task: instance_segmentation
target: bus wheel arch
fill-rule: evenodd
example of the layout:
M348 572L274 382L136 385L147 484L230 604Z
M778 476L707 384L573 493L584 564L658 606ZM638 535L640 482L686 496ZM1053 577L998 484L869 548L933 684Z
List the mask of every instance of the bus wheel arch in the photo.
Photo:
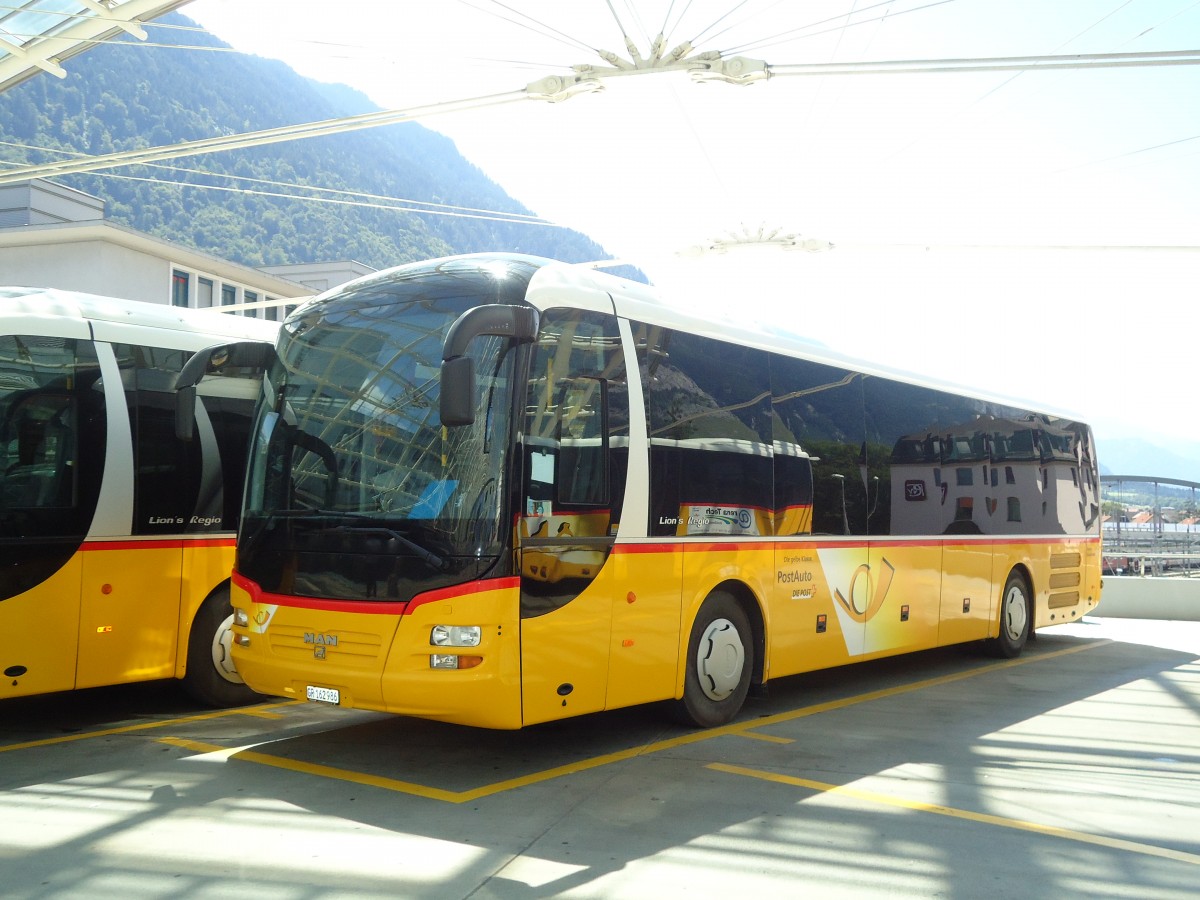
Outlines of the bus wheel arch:
M764 639L761 613L749 590L738 583L724 583L711 591L700 605L691 627L686 654L682 697L674 702L675 717L684 724L705 728L727 724L741 710L752 681L761 683Z
M994 657L1011 659L1020 655L1026 643L1031 639L1034 628L1034 597L1030 575L1023 566L1017 565L1009 572L1000 595L997 636L984 641L983 645L985 652Z
M228 580L216 587L198 608L189 633L185 674L182 680L185 691L196 701L212 707L230 707L254 702L258 697L242 680L233 667L230 652L232 637L232 607L230 603L230 586Z

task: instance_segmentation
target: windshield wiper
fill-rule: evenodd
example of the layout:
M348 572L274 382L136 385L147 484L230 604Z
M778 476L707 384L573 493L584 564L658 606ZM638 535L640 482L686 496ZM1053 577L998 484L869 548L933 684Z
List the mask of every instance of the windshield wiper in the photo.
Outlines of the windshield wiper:
M328 529L331 533L349 533L384 536L420 559L433 568L439 571L448 571L450 564L447 559L423 547L392 529L380 526L365 524L370 520L370 516L364 516L364 525L344 524ZM348 516L354 520L358 516Z
M328 518L333 518L337 514L317 509L284 509L282 510L259 511L243 515L243 521L254 519L258 520L253 530L245 533L240 542L243 548L248 551L253 549L258 540L265 534L268 528L280 520L290 520Z

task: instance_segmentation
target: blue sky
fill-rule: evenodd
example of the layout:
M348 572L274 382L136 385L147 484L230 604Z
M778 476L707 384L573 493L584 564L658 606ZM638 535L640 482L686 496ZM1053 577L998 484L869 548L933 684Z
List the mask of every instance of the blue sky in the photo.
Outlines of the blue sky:
M1196 392L1196 305L1200 263L1200 65L1042 71L780 77L752 86L694 83L678 72L607 79L605 91L553 104L531 101L429 118L423 123L452 137L463 154L534 212L585 233L637 264L678 301L774 322L854 355L1079 412L1105 437L1144 437L1200 454L1200 417L1180 414L1180 401ZM611 0L475 0L343 2L196 0L181 11L241 50L284 59L305 76L353 85L386 109L496 94L585 63L603 65L597 47L629 58L613 10L643 56L662 23L669 24L668 47L697 36L696 48L786 64L1200 50L1200 0L810 0L676 0ZM681 249L762 229L815 238L835 245L823 253L736 250L723 255L680 256Z

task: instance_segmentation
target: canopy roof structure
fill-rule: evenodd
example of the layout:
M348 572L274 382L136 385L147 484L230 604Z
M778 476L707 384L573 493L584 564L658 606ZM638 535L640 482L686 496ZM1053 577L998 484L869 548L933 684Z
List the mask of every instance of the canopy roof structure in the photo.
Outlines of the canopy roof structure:
M42 71L61 78L66 75L63 65L67 60L124 31L142 42L147 38L139 23L152 20L187 4L191 0L8 0L0 8L0 93Z

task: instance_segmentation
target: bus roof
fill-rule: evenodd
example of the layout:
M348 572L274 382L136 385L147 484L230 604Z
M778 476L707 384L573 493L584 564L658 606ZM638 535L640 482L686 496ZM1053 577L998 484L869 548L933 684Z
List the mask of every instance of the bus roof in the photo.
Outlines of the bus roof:
M615 313L621 317L812 361L997 404L1036 411L1043 414L1076 420L1082 417L1064 409L970 385L946 381L839 353L819 342L742 318L709 315L683 307L682 298L668 299L651 286L600 271L592 264L574 264L523 254L488 252L425 260L375 272L327 291L309 303L336 298L342 291L388 281L401 275L434 277L472 269L486 271L500 278L505 271L530 281L524 299L537 309L546 309L563 302L567 296L573 306ZM297 314L314 309L306 304ZM731 309L737 310L740 304L732 303Z
M618 316L790 356L968 397L1079 421L1079 416L1067 410L969 385L946 381L842 354L817 341L780 329L773 329L748 319L710 315L684 308L679 302L665 297L653 287L596 270L592 267L546 260L530 282L531 303L540 307L539 296L551 284L560 289L574 289L587 293L603 292L610 295ZM730 309L738 310L739 304L733 303Z
M27 287L0 287L0 332L34 331L52 321L102 322L124 327L142 327L156 330L195 335L203 346L224 338L259 340L273 342L278 333L278 323L206 309L186 309L140 301L135 301L64 290Z

